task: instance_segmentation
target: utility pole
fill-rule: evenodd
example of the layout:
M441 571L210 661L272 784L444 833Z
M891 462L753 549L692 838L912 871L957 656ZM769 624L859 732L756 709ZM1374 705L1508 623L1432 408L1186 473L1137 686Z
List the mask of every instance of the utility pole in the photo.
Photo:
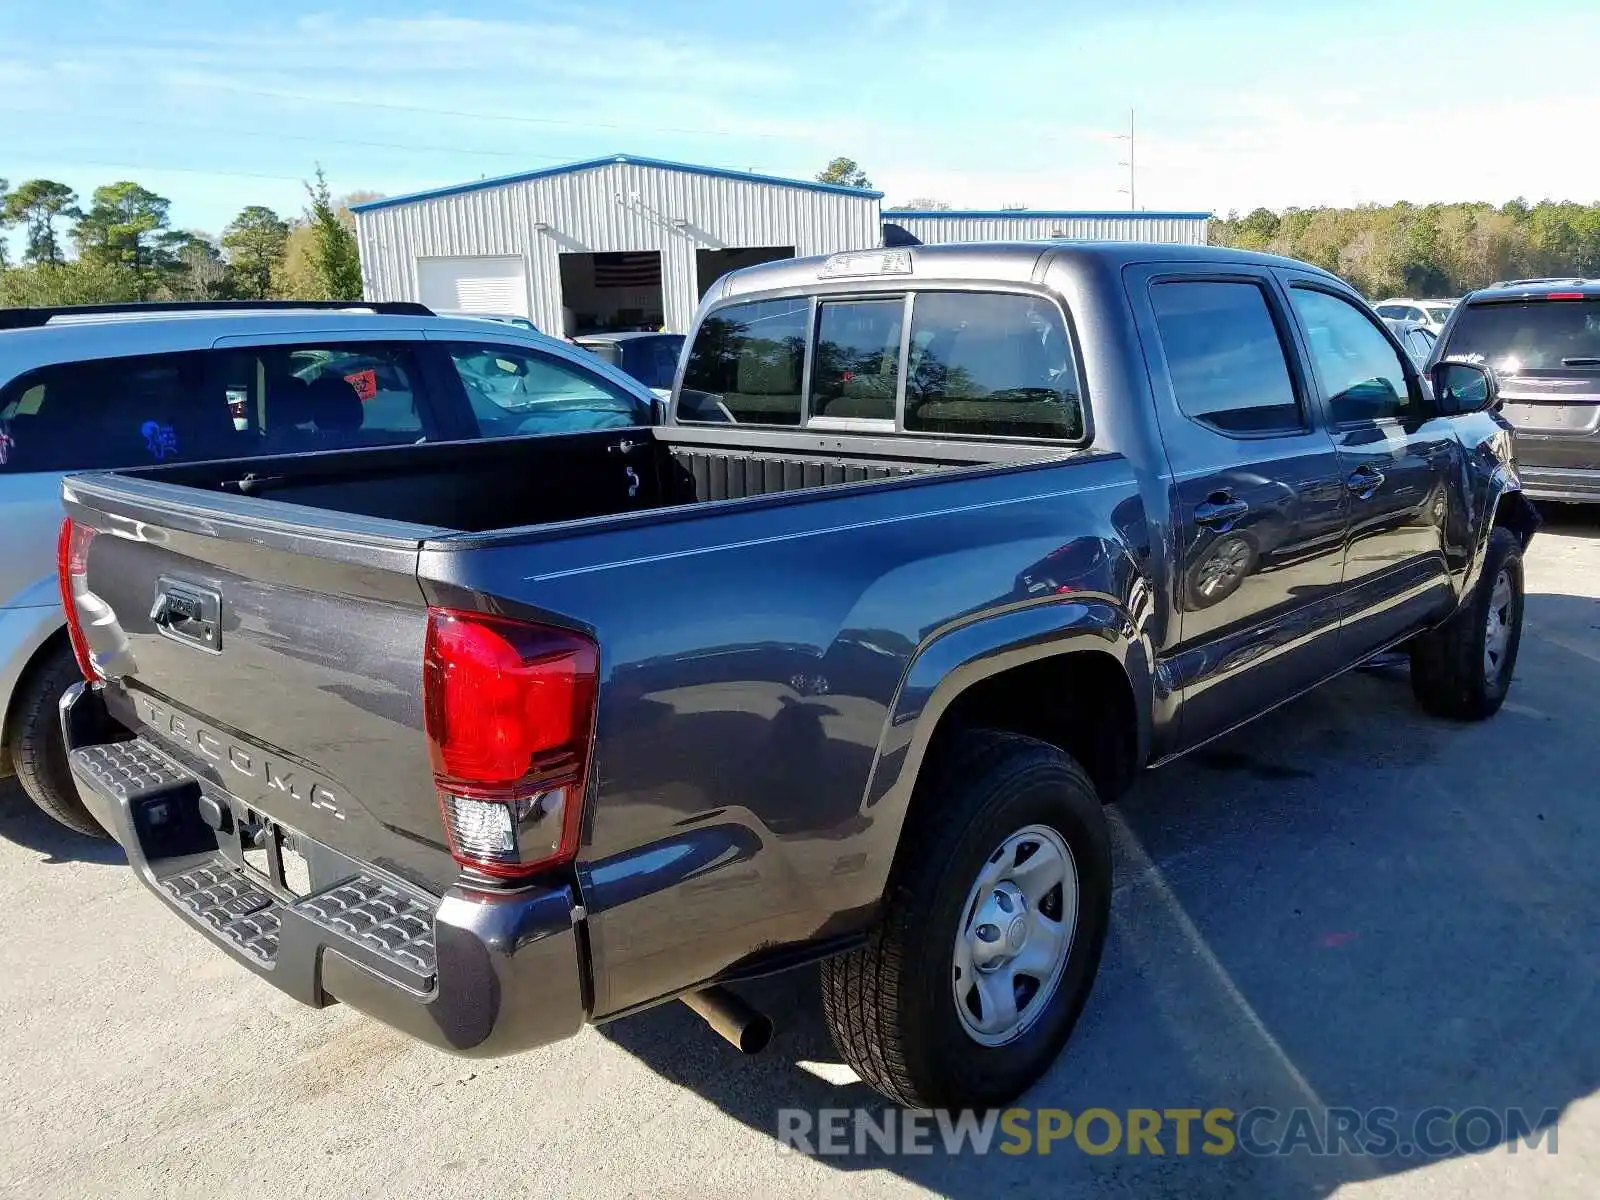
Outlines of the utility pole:
M1117 164L1128 169L1128 184L1126 188L1119 189L1119 193L1128 194L1130 210L1136 210L1135 137L1135 110L1130 107L1128 134L1118 136L1117 140L1125 140L1129 143L1128 159Z

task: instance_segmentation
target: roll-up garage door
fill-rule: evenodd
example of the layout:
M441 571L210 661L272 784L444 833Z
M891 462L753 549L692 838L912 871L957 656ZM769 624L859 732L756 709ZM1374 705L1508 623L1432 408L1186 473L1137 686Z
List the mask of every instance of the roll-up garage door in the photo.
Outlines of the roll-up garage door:
M417 260L419 298L423 304L437 311L449 310L530 316L525 260L520 256L423 257Z

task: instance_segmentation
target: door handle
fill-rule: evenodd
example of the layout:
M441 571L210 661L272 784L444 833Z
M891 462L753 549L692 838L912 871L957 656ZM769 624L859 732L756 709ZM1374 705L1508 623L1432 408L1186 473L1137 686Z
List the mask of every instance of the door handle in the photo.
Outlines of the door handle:
M1385 481L1385 475L1372 464L1368 463L1360 466L1347 477L1346 484L1347 489L1362 499L1369 499Z
M1197 524L1225 530L1247 514L1250 508L1245 501L1229 498L1224 494L1216 494L1195 507L1194 518Z

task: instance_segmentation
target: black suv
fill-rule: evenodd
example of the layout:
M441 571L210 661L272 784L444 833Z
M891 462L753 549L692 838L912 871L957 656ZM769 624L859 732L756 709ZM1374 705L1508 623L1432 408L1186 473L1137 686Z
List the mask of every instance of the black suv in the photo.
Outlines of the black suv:
M1526 493L1535 499L1600 503L1600 280L1540 278L1501 282L1468 295L1455 309L1438 342L1434 359L1459 358L1490 364L1499 374L1504 417L1516 428L1516 457Z

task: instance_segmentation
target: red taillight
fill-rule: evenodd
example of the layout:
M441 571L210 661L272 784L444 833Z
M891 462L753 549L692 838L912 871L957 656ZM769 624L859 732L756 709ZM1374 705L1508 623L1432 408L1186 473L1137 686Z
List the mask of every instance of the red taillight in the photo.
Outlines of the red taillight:
M1557 301L1580 301L1586 298L1584 293L1580 292L1552 292L1546 294L1544 298L1548 300Z
M96 532L92 529L75 523L70 517L63 521L58 538L58 577L71 645L82 674L90 680L104 677L94 664L82 626L77 597L87 591L87 563L89 546Z
M424 656L425 724L447 835L457 861L495 876L518 877L570 860L576 854L597 691L598 653L593 641L569 631L474 613L430 608Z

